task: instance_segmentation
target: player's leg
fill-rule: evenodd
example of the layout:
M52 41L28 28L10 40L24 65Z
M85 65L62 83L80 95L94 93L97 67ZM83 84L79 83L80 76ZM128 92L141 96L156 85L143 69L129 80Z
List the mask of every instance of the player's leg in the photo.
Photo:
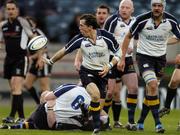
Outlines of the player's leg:
M159 116L161 117L165 115L165 114L169 114L170 110L170 106L173 99L176 95L177 91L177 88L180 82L180 68L178 69L177 67L174 71L168 86L166 99L165 102L165 108L162 108L159 112Z
M134 119L136 106L137 104L137 97L138 85L138 81L137 74L135 73L129 73L124 75L123 74L122 79L123 83L126 85L128 92L127 99L128 115L128 123L126 127L129 130L137 130L135 121Z
M119 119L120 119L120 115L122 106L121 107L120 93L122 86L122 85L121 81L117 82L116 81L115 88L113 94L112 109L114 123L113 127L116 128L123 128L123 126Z
M32 74L33 73L28 72L28 74L27 74L24 82L24 86L25 88L30 94L36 103L37 104L39 104L40 103L39 96L36 90L33 86L34 83L37 79L36 75Z
M108 81L107 91L104 105L103 109L108 115L109 111L109 110L112 104L112 98L113 92L115 88L116 80L114 79L109 78Z
M101 110L100 104L100 100L99 102L100 98L100 93L98 88L95 83L89 83L86 88L87 92L90 94L91 98L91 104L90 102L89 110L90 110L92 114L94 127L94 131L93 133L95 134L99 132L100 130L100 108Z

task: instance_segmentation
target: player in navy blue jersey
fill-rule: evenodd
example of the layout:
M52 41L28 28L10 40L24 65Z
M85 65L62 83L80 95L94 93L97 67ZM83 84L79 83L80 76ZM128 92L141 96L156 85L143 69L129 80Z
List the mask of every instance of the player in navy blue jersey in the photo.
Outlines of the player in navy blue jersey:
M137 19L130 29L123 42L122 49L123 52L121 62L117 64L122 71L124 70L125 62L125 57L128 46L131 39L134 35L138 35L139 39L137 47L137 60L141 76L142 76L146 84L146 96L144 101L143 106L142 112L139 120L138 121L138 129L144 130L144 121L149 111L150 110L151 110L155 123L155 129L157 133L164 133L164 129L160 121L158 113L159 105L158 91L158 87L160 82L160 80L164 73L164 68L166 64L166 52L167 44L168 40L172 33L175 35L177 42L180 38L180 33L179 24L175 18L171 15L168 13L164 11L166 6L166 1L164 0L151 0L151 11L147 13L141 15L137 17Z
M113 67L110 73L109 77L109 81L111 85L108 90L107 94L106 103L108 103L112 102L112 106L114 123L114 127L117 128L121 128L122 124L119 122L119 118L121 109L120 93L120 89L119 85L121 85L119 80L122 80L123 84L127 87L128 93L127 97L128 117L128 122L126 126L127 130L136 130L136 124L134 120L135 111L137 102L137 101L138 80L133 63L132 54L133 56L133 46L136 40L132 39L128 48L128 52L126 54L126 60L125 58L126 65L125 70L122 72L118 70L117 71L117 66ZM132 16L133 11L134 13L134 9L133 2L130 0L122 0L119 5L119 11L110 16L105 23L104 28L105 29L113 34L120 45L121 46L126 34L129 30L133 23L135 22L136 18ZM108 113L108 104L104 107L107 111Z
M4 63L4 78L8 79L10 88L11 90L12 100L11 111L8 117L4 119L3 118L3 122L8 123L14 122L14 118L17 111L19 116L19 117L18 121L22 121L24 118L23 103L22 90L24 78L27 72L28 66L27 50L26 48L28 40L28 38L30 38L34 37L34 35L28 22L23 18L19 16L19 10L16 2L12 0L9 0L5 5L6 12L8 16L8 18L0 23L0 43L4 42L5 46L6 55Z
M61 59L64 56L69 53L76 49L80 48L81 50L83 59L80 71L79 72L80 77L83 85L91 96L91 101L90 106L89 108L92 113L94 125L94 129L93 134L95 135L99 133L100 129L100 109L101 111L100 104L100 97L104 98L106 94L106 88L105 88L107 83L106 76L110 69L119 61L120 57L120 52L119 45L112 34L104 30L98 29L98 25L95 16L90 14L85 14L81 16L79 29L81 34L80 34L76 36L63 48L56 53L55 52L54 56L49 59L44 59L44 61L50 64L52 64L57 61ZM114 57L110 63L109 61L110 51L114 52Z

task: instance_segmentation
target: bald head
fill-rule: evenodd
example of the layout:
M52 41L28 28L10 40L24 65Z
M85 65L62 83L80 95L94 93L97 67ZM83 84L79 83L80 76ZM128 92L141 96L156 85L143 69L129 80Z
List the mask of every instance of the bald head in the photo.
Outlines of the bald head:
M121 0L120 5L119 3L119 8L124 5L127 5L133 9L134 7L134 5L132 0Z
M134 7L133 2L132 0L121 0L120 4L119 5L119 13L122 19L126 20L130 19L131 16L134 11Z

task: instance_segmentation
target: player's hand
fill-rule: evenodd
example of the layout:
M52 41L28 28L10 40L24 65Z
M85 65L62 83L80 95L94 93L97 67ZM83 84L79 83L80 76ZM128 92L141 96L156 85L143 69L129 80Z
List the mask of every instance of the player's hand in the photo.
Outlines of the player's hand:
M127 50L127 54L129 54L133 53L133 49L132 48L128 48Z
M44 66L45 63L44 62L41 56L37 61L36 64L36 68L38 68L38 70L42 70Z
M125 67L125 59L121 59L117 64L117 69L123 72Z
M48 58L44 57L42 57L43 62L47 63L45 64L53 65L55 63L53 62L52 61L52 60Z
M99 73L99 74L102 78L106 76L109 71L111 67L109 66L107 65L109 64L107 64L103 66L103 70L100 72Z
M180 62L180 54L178 54L175 59L175 64L178 64L179 66Z

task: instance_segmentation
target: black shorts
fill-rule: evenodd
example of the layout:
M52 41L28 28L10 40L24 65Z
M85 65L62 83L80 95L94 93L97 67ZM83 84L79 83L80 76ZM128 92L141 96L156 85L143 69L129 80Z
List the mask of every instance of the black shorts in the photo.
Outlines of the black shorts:
M52 66L47 64L44 64L44 65L43 69L39 70L36 66L36 64L37 60L33 60L33 61L29 70L29 74L30 73L40 78L41 77L46 77L50 75L51 73Z
M155 72L156 76L160 78L164 75L164 71L166 64L166 55L165 55L158 57L154 57L150 56L137 53L137 57L136 55L138 65L140 72L141 76L142 74L142 73L148 70L151 70Z
M132 57L126 57L125 60L125 65L126 63L125 67L124 72L120 71L117 69L117 65L114 66L109 72L108 77L111 79L116 79L116 80L122 77L123 75L131 73L135 73L135 69L133 63Z
M34 123L34 127L37 129L43 129L47 130L51 128L48 127L47 118L47 116L44 105L46 104L40 104L35 111L34 113L33 111L33 113L28 120L30 122Z
M82 66L81 67L81 68L79 72L80 78L82 83L85 88L86 88L87 85L92 82L95 83L100 91L100 95L102 99L103 97L103 100L106 96L106 90L107 80L107 76L103 78L102 77L98 75L100 71L98 70L90 70Z
M15 58L6 56L4 64L4 78L9 79L11 79L12 76L20 76L25 77L28 69L28 60L27 56L17 57L19 58L13 57Z

